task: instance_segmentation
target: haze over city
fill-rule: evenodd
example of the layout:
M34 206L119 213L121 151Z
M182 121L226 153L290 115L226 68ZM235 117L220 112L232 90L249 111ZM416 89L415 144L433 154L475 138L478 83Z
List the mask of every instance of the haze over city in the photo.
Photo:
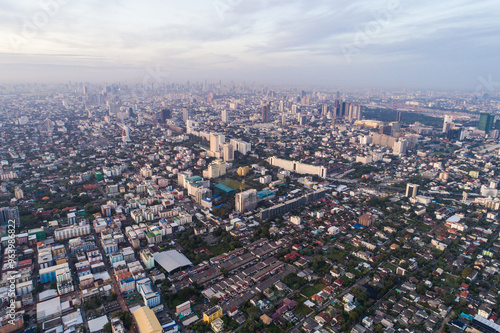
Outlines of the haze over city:
M452 89L475 90L479 76L494 82L500 75L497 64L499 28L497 15L500 5L499 1L410 1L404 0L382 1L261 1L224 0L179 2L163 1L136 2L132 1L20 1L6 0L0 5L0 82L60 82L69 81L113 82L120 81L141 83L150 72L160 73L164 81L213 80L256 81L266 83L373 88Z

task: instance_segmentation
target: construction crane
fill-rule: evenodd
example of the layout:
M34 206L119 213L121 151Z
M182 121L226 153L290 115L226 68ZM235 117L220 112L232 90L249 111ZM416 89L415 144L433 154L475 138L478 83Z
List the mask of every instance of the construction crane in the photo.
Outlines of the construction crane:
M246 177L246 173L243 180L240 184L240 194L243 190L243 187L245 183Z

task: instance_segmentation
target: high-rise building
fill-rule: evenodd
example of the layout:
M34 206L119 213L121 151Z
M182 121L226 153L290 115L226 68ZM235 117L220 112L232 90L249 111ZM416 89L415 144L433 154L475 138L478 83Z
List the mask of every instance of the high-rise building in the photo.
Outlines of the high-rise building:
M453 126L453 117L449 115L445 115L444 119L443 128L442 132L445 133L449 131Z
M16 187L14 191L15 198L19 200L24 198L24 195L23 190L17 187Z
M224 110L221 111L221 118L222 122L227 123L228 123L228 111L224 109Z
M390 135L392 134L392 126L388 125L381 125L379 128L379 134Z
M210 151L214 152L218 152L220 149L220 145L224 142L221 140L221 136L219 134L211 133L210 136Z
M186 123L189 118L189 115L187 107L183 107L183 121Z
M122 128L122 141L126 143L126 142L130 142L130 130L128 126L123 125Z
M234 150L233 145L229 144L231 143L227 143L223 145L223 157L224 161L233 161L234 159Z
M203 171L203 177L208 179L217 178L226 174L226 164L223 160L218 159L209 164L207 169Z
M270 109L270 105L271 104L267 103L266 104L262 106L262 121L263 123L267 123L271 121Z
M402 120L402 111L397 111L396 122L401 122Z
M236 192L235 199L235 208L237 212L243 212L247 210L253 210L256 208L257 204L257 190L255 189L251 189L243 192L237 193Z
M53 131L55 127L55 123L53 121L48 118L44 121L44 123L45 127L47 131L47 132L51 132Z
M407 146L408 146L407 140L403 139L402 141L401 139L396 142L395 142L393 146L393 150L394 154L399 154L397 155L404 154L405 154L407 150Z
M251 144L244 141L239 140L235 139L231 139L230 142L234 149L234 151L237 151L244 155L251 151Z
M308 122L307 121L306 115L303 115L299 114L298 117L299 123L300 125L304 125Z
M407 184L406 191L406 195L404 196L411 198L415 198L417 194L419 185L415 184Z
M486 113L481 113L480 116L478 127L478 129L487 133L493 128L494 120L494 115L493 115Z
M167 109L162 109L161 112L161 122L164 123L166 122L166 120L171 118L171 110Z
M345 102L342 102L340 105L340 112L339 116L340 118L345 117L347 112L348 106L349 103Z
M323 104L322 106L322 110L321 115L323 116L327 116L329 109L329 108L327 104Z
M456 129L451 129L447 131L446 136L447 139L450 140L460 141L464 139L465 135L463 129L461 128L454 128Z
M347 115L348 120L351 121L356 120L360 120L362 116L362 106L360 105L353 104L349 104Z
M359 221L358 223L364 226L370 227L375 221L375 216L369 213L367 213L360 216Z
M17 206L15 207L6 207L0 208L0 225L8 225L10 220L13 220L17 226L21 225L20 224L20 219L19 210Z

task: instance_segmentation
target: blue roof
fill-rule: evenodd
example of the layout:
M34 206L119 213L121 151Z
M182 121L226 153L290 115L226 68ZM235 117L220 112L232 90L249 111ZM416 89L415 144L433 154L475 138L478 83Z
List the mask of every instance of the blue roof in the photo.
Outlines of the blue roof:
M364 226L358 223L355 223L352 227L356 229L363 229L364 227Z
M189 181L196 181L203 180L203 178L199 176L193 176L186 179Z
M120 281L120 284L123 284L133 282L135 281L134 278L131 277Z
M473 320L474 318L474 317L468 314L462 312L460 316L465 318L469 320Z
M231 194L236 192L235 190L223 184L217 184L216 183L215 188L227 194Z
M264 198L275 195L275 192L268 190L265 190L257 192L257 196L263 198Z

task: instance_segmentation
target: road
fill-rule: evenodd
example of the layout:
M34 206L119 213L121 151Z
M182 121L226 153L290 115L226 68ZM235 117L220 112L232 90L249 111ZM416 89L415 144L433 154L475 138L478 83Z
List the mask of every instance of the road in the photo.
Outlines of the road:
M455 311L451 310L448 315L444 318L438 331L437 329L437 332L442 332L444 328L444 327L453 316Z
M96 244L103 255L103 258L104 264L108 273L109 274L112 281L113 287L115 294L117 294L117 300L119 303L122 311L128 311L128 308L124 299L121 293L120 288L108 259L105 254L104 248L103 248L99 237L94 232L94 236L96 240Z

